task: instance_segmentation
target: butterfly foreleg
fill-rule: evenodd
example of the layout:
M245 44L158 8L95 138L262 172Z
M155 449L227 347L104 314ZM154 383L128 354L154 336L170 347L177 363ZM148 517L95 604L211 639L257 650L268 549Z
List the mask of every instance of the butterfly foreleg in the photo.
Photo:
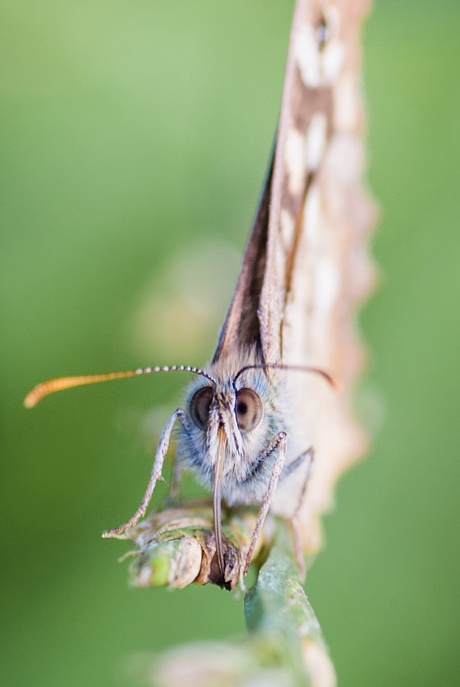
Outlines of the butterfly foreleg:
M174 458L174 460L171 481L167 499L167 502L173 504L178 500L179 493L179 489L181 474L181 462L178 457L177 452Z
M174 458L172 473L171 482L166 502L168 506L171 505L177 504L179 493L179 489L182 470L182 461L180 460L178 452L176 451ZM193 427L187 415L183 410L178 417L187 435L191 438Z
M243 571L243 575L247 574L257 541L272 502L280 476L283 470L287 447L287 433L283 431L277 434L269 443L263 452L260 458L268 458L274 451L278 450L278 454L275 461L272 469L268 486L263 498L262 505L259 511L256 523L245 559Z
M139 520L144 516L151 499L157 481L164 481L162 474L162 470L165 457L169 447L171 433L177 418L186 426L187 420L185 412L181 409L177 409L171 416L165 426L160 437L149 481L140 505L134 514L127 522L120 526L109 530L103 533L103 538L115 537L136 525Z

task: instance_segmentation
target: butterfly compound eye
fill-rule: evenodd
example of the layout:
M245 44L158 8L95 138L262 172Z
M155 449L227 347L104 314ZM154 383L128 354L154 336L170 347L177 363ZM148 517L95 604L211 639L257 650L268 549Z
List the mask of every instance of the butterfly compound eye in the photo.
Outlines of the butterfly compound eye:
M243 433L251 431L257 427L261 420L263 415L263 405L261 399L256 392L248 388L243 388L236 392L236 404L235 408L237 423L239 428Z
M190 404L190 411L191 417L194 423L199 429L204 430L208 423L210 407L213 400L214 392L210 386L205 386L197 391L192 398Z

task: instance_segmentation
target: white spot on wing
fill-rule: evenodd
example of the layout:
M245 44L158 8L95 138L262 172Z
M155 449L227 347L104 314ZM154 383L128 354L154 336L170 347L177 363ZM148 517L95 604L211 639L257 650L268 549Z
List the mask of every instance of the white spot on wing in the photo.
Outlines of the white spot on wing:
M326 320L330 312L336 304L338 296L340 292L340 277L333 262L324 257L318 261L316 272L316 291L318 295L317 304L318 317L322 320Z
M313 185L310 190L305 206L304 213L304 224L303 228L308 241L310 245L315 245L320 227L321 211L319 190L317 186Z
M291 129L287 135L285 149L285 161L288 177L288 186L291 194L295 195L301 192L304 180L305 138L300 132L295 129Z
M320 49L317 32L313 26L307 23L300 29L295 46L295 56L301 75L302 80L306 86L314 88L329 85L335 81L341 70L344 58L344 47L341 41L337 40L332 40L328 41L324 48Z
M313 116L307 133L306 144L306 157L307 167L309 171L315 171L319 166L323 156L326 139L327 123L326 115L318 112Z
M285 161L288 180L288 186L290 194L294 196L302 192L305 181L305 168L308 171L315 171L319 166L322 160L326 141L327 121L326 116L322 113L316 113L312 118L306 136L305 136L296 129L290 129L286 137L285 152Z
M316 36L313 27L306 23L299 32L295 48L295 55L301 74L303 82L308 86L315 87L319 85L320 81L320 59L319 48Z

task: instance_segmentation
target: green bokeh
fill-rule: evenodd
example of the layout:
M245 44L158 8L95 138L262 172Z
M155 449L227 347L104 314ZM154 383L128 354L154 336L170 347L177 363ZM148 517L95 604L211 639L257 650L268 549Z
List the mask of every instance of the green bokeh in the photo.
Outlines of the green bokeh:
M136 506L152 461L140 426L153 403L173 410L183 384L179 378L146 379L73 391L49 399L31 413L21 409L23 395L37 381L58 375L128 368L146 363L204 362L215 341L198 342L192 353L173 327L181 318L174 310L165 336L171 337L172 360L153 344L147 360L129 337L130 323L148 285L175 264L177 253L192 254L211 241L227 242L240 252L247 235L277 117L292 3L281 0L107 1L4 0L0 3L1 125L1 279L2 447L1 685L128 685L124 667L132 653L158 650L180 640L233 636L244 631L242 603L216 588L193 588L174 593L128 589L126 570L115 562L124 545L99 539L101 531L124 520ZM328 640L342 686L458 685L459 590L459 423L456 416L459 345L460 89L460 5L456 2L379 1L365 29L366 90L369 106L370 184L382 207L373 251L381 269L380 287L360 319L371 351L370 374L363 384L361 405L372 426L384 415L371 455L339 482L336 511L325 519L327 546L313 567L306 587ZM175 297L171 287L157 279L152 308ZM196 280L209 277L210 300L220 273L210 266ZM158 312L158 336L164 340L167 318Z

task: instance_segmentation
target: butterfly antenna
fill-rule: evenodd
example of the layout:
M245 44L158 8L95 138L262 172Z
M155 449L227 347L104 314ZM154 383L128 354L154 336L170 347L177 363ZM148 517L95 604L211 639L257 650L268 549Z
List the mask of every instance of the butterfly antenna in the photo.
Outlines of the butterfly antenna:
M24 400L25 407L30 408L34 407L44 397L52 393L74 387L131 377L161 372L189 372L203 376L215 384L216 380L206 372L199 368L191 366L177 365L160 367L160 366L141 368L134 370L90 375L62 377L46 381L33 388L27 395Z
M297 371L317 374L321 376L335 389L339 389L339 384L329 373L322 369L317 367L293 365L277 364L255 364L246 366L240 369L234 379L234 383L238 377L245 372L252 369L275 369L293 371Z

